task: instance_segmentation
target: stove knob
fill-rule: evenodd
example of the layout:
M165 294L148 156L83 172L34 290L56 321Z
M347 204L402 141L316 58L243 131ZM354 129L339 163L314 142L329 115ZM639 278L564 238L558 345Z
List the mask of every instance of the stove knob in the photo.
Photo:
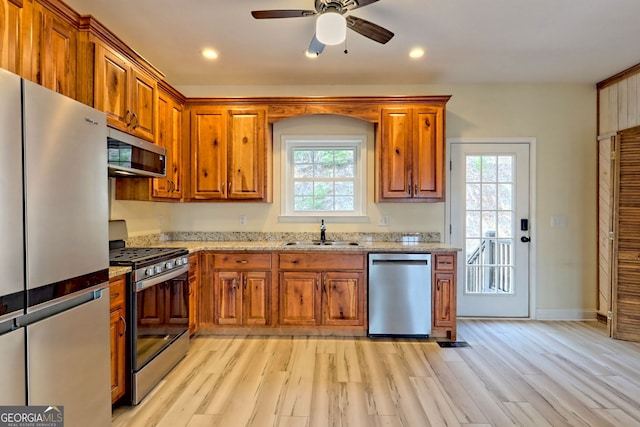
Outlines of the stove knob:
M183 257L182 260L184 265L188 264L189 262L188 257Z
M156 266L155 268L155 272L158 274L162 272L162 266Z
M145 270L145 274L146 276L150 276L154 275L154 270L155 272L154 268L149 268Z
M167 269L171 269L175 266L174 265L172 262L168 262L165 264L165 268Z
M175 265L177 266L181 266L183 263L181 258L177 258L175 261Z

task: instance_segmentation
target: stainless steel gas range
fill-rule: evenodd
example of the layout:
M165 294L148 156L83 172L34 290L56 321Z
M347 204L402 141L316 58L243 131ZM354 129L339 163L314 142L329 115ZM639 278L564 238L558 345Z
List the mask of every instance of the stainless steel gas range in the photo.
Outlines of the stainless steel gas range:
M127 322L129 326L127 336L129 377L127 387L126 402L136 406L186 354L189 346L188 322L189 316L189 296L188 273L189 269L188 250L184 248L146 247L125 247L124 239L110 240L110 266L131 266L132 272L128 274L127 287Z

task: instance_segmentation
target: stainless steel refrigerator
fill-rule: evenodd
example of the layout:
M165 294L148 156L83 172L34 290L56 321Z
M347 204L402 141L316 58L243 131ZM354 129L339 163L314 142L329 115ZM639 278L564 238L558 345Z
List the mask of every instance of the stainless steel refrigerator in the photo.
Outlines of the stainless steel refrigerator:
M106 135L106 117L103 113L0 69L0 271L3 275L0 284L0 405L64 406L64 426L111 426L108 267L108 189Z

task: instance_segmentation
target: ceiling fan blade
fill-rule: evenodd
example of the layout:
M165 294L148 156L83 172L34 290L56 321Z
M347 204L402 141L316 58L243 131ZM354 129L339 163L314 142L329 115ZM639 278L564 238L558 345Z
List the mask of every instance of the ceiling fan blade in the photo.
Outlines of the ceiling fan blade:
M324 49L325 45L316 39L315 33L307 51L309 52L309 53L318 55L322 53Z
M392 32L378 25L363 19L352 16L346 16L347 27L366 37L382 44L386 44L395 35Z
M315 15L318 13L312 10L261 10L259 11L251 11L252 16L256 19L286 18L303 17Z

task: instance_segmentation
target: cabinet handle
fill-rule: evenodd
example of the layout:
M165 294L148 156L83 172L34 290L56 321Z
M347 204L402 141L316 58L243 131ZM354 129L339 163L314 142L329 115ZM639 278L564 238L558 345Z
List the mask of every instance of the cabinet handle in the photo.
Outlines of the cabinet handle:
M139 121L138 117L136 113L132 113L132 121L131 119L132 123L134 118L135 118L135 125L133 127L134 131L139 125Z
M414 184L414 195L417 195L418 193L418 189L417 184Z
M122 337L126 331L126 323L125 319L121 316L120 317L120 322L122 326L123 324L122 330L123 331L119 332L119 336L121 336Z
M227 194L230 194L231 192L231 181L229 181L227 185L228 189Z
M243 279L243 288L246 292L247 286L247 279L246 275Z
M437 291L440 291L440 283L437 283Z
M248 260L238 260L235 262L242 264L247 264L248 262Z
M131 110L127 110L124 117L126 124L125 122L127 128L128 127L130 126L133 119L133 116Z
M118 298L120 295L120 293L118 292L116 293L111 294L110 299L112 300Z
M430 121L427 117L427 119L425 119L425 125L428 127L430 127L431 123L430 125Z

